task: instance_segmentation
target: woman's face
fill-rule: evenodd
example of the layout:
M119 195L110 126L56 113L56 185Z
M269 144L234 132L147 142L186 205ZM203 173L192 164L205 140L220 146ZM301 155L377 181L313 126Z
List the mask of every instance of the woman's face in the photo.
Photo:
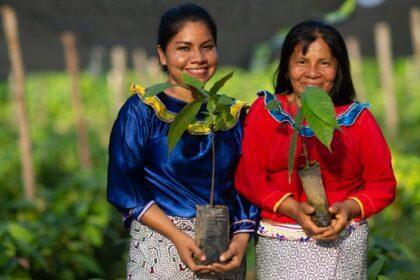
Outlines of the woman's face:
M196 22L186 22L178 33L170 39L165 52L158 46L158 51L161 64L167 66L169 79L170 83L178 84L182 83L182 72L184 72L191 76L192 76L205 83L212 77L216 70L218 58L214 39L209 29L205 23L200 21Z
M330 92L334 84L337 73L338 64L336 58L333 56L329 47L322 38L317 38L307 49L306 55L302 53L303 48L302 44L298 44L290 57L289 62L288 74L294 93L303 93L306 86L317 86L321 88L326 92Z

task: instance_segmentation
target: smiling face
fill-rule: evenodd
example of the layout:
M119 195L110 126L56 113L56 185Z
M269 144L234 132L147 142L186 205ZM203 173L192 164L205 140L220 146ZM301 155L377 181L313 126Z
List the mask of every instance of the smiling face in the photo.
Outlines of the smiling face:
M169 81L174 84L178 84L182 83L182 71L205 83L212 77L216 70L218 58L215 41L208 27L204 22L199 21L197 22L186 22L177 34L172 37L168 43L165 51L158 45L158 51L161 64L167 66Z
M317 86L329 93L333 87L337 73L338 64L336 58L333 56L329 47L322 38L318 38L308 46L306 54L303 53L303 44L298 44L295 48L289 60L288 74L294 93L302 93L307 86Z

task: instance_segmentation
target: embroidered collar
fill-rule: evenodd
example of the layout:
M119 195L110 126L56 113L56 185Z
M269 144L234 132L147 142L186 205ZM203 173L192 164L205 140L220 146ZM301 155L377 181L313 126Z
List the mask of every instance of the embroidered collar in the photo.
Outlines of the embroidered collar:
M177 114L169 110L158 96L154 96L143 98L145 92L144 88L139 85L132 84L130 88L130 94L137 94L144 103L148 105L154 110L157 117L164 122L169 123L173 122ZM199 135L205 135L211 132L211 128L202 121L198 120L188 126L187 131L192 134ZM247 103L239 100L235 100L235 103L231 105L230 110L231 115L235 118L235 121L230 124L230 126L223 130L228 130L234 127L237 123L240 117L241 112Z
M336 118L339 126L343 126L347 127L353 125L363 110L370 107L370 103L361 103L354 100L345 110L345 111L337 114ZM280 101L279 111L272 110L268 110L269 114L277 121L281 123L284 122L288 123L289 125L293 127L294 123L293 117L289 113L285 111ZM304 125L300 130L300 134L306 137L310 137L314 136L313 130L307 125ZM267 91L261 91L258 95L264 95L264 103L266 104L277 97Z

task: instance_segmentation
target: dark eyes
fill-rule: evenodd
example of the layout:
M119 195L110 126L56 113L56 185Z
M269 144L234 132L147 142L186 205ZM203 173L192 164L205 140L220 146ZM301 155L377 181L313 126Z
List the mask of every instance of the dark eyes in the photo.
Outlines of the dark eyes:
M186 52L190 50L190 47L188 46L181 46L176 49L180 51ZM205 45L201 48L204 50L211 50L215 47L214 46L213 44L208 44L210 45Z
M320 65L324 66L328 66L332 64L328 61L322 61L321 60ZM306 61L304 60L299 60L295 62L298 63L296 64L302 65L306 64Z
M214 45L211 44L203 46L203 49L210 50L214 48Z

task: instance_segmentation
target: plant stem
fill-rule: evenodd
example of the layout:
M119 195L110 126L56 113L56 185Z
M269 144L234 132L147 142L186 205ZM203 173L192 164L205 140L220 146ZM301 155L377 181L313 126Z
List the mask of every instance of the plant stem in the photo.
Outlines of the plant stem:
M214 131L212 131L211 134L212 153L212 171L211 184L210 201L210 205L213 209L214 205L214 194L215 176L215 145L214 140L215 134L214 136Z
M298 134L301 139L303 151L304 151L305 160L306 160L305 166L309 166L309 157L307 148L306 144L306 140L304 136L302 136L299 134Z

